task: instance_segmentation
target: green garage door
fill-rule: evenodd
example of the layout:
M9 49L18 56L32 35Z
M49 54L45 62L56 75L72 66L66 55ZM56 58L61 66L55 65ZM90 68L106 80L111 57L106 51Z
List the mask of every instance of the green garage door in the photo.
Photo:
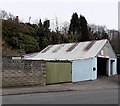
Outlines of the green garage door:
M68 82L72 81L72 79L71 68L72 68L71 65L72 67L71 63L65 62L47 62L47 80L46 78L47 82L45 83L49 84L58 83L64 82Z

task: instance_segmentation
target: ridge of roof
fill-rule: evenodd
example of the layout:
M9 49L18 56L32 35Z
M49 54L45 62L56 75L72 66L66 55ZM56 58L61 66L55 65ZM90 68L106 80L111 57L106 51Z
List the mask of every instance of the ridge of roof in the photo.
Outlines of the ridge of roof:
M100 41L105 40L109 42L109 40L107 39L103 39L99 40L94 40L86 41L74 42L66 43L54 44L49 44L52 45L59 45L64 44L68 44L81 43L87 42ZM48 46L49 46L49 45L48 44Z

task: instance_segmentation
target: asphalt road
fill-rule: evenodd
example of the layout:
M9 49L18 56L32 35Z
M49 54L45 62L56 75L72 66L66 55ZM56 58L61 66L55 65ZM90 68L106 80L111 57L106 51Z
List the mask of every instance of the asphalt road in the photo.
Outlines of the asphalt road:
M118 104L118 90L116 89L108 89L104 90L93 90L75 91L59 92L42 93L27 94L21 95L15 95L3 96L2 100L3 104Z

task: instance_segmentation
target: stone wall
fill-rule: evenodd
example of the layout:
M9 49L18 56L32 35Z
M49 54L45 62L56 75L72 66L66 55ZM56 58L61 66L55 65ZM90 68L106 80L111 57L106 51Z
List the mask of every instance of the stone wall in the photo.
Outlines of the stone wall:
M44 61L24 60L12 60L11 57L3 57L2 62L2 87L10 87L25 86L41 85L45 85L46 83L46 63Z

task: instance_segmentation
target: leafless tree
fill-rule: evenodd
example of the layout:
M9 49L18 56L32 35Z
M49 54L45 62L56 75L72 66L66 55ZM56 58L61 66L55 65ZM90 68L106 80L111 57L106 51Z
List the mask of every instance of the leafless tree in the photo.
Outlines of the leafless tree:
M15 16L13 14L9 13L8 14L5 10L1 10L0 13L0 19L8 19L15 20Z
M120 53L120 42L119 44L120 40L120 32L116 30L109 30L110 40L112 46L116 53Z
M66 22L62 23L61 28L61 33L63 34L67 34L69 29L69 22L65 21Z
M0 12L0 19L8 19L8 15L6 11L2 10Z
M55 31L58 32L59 30L59 26L58 19L59 18L55 17Z

